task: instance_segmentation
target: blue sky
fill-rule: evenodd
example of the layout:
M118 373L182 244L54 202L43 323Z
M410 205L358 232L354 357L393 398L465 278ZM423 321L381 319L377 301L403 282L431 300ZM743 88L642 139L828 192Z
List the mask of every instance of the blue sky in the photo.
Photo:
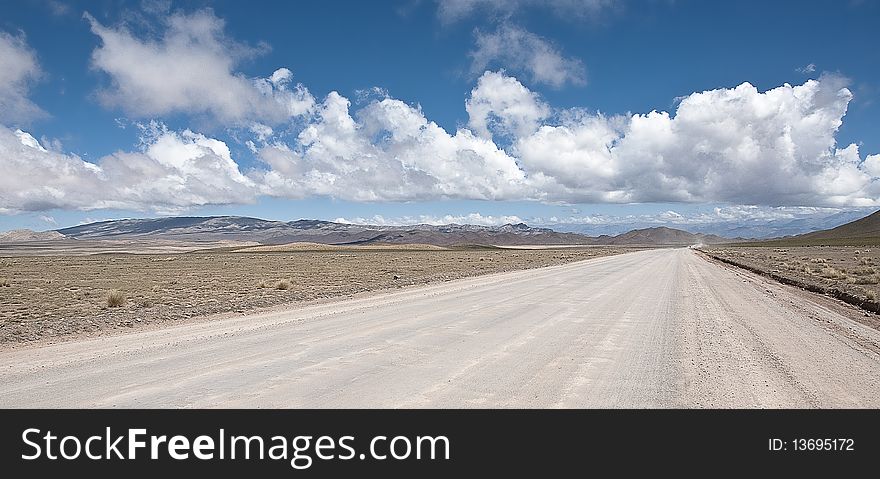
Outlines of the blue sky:
M12 176L0 184L0 229L63 227L94 219L181 214L243 214L275 219L315 218L373 222L462 221L495 223L518 219L537 224L586 223L631 217L665 221L671 211L681 216L677 223L745 220L756 214L782 220L876 207L880 199L880 129L879 1L778 2L622 1L546 2L485 0L360 2L69 2L32 0L2 4L0 60L14 73L0 77L0 124L7 134L0 137L0 163ZM350 119L353 131L338 127Z

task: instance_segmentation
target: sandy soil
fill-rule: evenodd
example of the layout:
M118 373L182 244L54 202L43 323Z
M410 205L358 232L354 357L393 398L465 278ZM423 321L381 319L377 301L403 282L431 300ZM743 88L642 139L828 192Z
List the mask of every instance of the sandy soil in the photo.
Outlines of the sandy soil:
M0 407L635 407L772 407L880 407L880 332L851 320L852 308L742 270L709 262L690 249L656 249L530 270L493 274L316 305L175 326L43 347L0 352Z
M94 335L180 321L195 317L224 312L244 312L275 305L349 296L360 292L402 287L496 272L547 266L629 251L626 247L558 251L476 250L372 250L268 252L203 251L180 254L116 254L61 256L28 256L0 257L0 344L55 341L74 335ZM123 306L109 308L107 299L111 290L119 290L125 298Z

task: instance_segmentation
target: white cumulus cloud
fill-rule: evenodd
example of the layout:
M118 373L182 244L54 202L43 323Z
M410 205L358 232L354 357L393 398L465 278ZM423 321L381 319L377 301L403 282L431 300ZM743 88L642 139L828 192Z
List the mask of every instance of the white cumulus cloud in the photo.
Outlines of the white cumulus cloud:
M612 116L578 110L556 112L514 78L497 71L483 74L466 103L470 123L452 134L426 118L419 108L389 97L373 101L351 114L349 100L333 92L320 105L318 115L291 144L270 142L257 150L268 168L254 178L266 195L295 197L324 196L363 201L397 201L451 198L580 202L711 202L741 204L831 206L866 206L880 204L880 185L876 178L876 156L863 161L856 145L839 146L834 139L852 96L840 78L827 76L797 86L785 85L762 93L746 82L734 88L698 92L682 98L675 113L659 112ZM498 147L502 139L509 147Z
M468 53L472 61L471 70L476 74L499 66L512 71L524 73L532 82L548 85L558 89L568 83L578 85L586 84L586 71L582 62L575 58L565 57L556 46L546 39L522 28L505 23L493 32L476 31L475 49Z
M785 205L864 206L880 204L880 185L862 162L857 145L839 146L834 139L852 96L839 77L825 76L798 86L786 85L764 92L747 83L731 88L694 93L682 99L674 115L664 112L608 117L598 114L573 115L558 124L541 126L535 134L519 138L513 152L526 173L547 198L581 202L597 201L606 202L727 202L745 204Z
M7 124L13 123L26 122L44 115L44 112L27 97L31 82L41 76L41 72L35 54L27 45L22 35L14 36L4 32L0 32L0 123Z
M224 36L224 21L216 17L211 10L202 10L190 14L176 13L166 17L163 33L156 38L138 36L123 26L114 28L103 25L86 12L85 17L89 22L93 33L101 39L101 44L92 53L92 66L110 76L110 85L99 91L99 97L106 106L119 107L134 117L152 117L180 112L192 115L202 114L225 124L248 125L252 122L276 124L310 112L314 105L314 98L301 84L292 85L292 73L286 68L278 69L267 78L250 78L234 70L241 60L259 52Z
M524 174L517 166L515 160L491 140L477 136L468 129L459 129L453 135L426 118L420 109L393 98L377 99L351 115L349 100L335 92L331 92L318 108L317 118L302 131L294 144L270 143L259 150L259 157L270 167L258 177L264 194L287 197L329 196L356 201L394 201L435 198L464 198L501 199L518 195L523 186Z
M239 171L224 143L187 130L180 133L165 130L161 125L154 125L145 137L143 151L117 152L102 158L96 163L87 162L76 155L45 150L30 134L0 126L0 169L16 173L0 176L0 213L6 214L27 211L41 211L56 208L98 209L109 208L164 212L173 212L197 205L251 202L255 185Z
M880 179L880 154L875 155L868 155L863 163L862 168L868 175L875 179Z
M499 136L509 136L522 137L533 133L537 130L540 121L550 115L550 108L537 95L526 88L515 78L505 75L501 72L485 72L479 79L477 85L472 91L470 97L464 104L469 117L469 127L476 133L485 138L491 138L493 133Z

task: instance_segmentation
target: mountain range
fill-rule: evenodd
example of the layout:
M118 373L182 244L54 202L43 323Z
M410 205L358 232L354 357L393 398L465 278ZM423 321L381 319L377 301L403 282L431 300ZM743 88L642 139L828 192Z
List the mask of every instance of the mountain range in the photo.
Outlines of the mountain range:
M358 225L316 220L301 220L286 222L234 216L211 217L174 217L150 219L131 219L104 221L57 230L65 238L83 240L145 240L154 239L188 241L245 241L266 244L281 244L299 242L358 245L381 244L429 244L442 246L461 245L670 245L712 244L727 242L732 240L713 235L696 234L666 227L655 227L636 230L615 236L603 235L597 237L533 227L522 223L499 226L458 225L460 224L397 226Z
M766 239L797 235L829 229L865 217L869 212L863 209L838 212L830 215L820 215L789 218L769 218L758 215L753 218L739 217L727 220L715 219L705 222L690 222L679 224L674 222L664 223L667 227L685 229L693 233L710 234L728 238ZM634 218L619 222L614 221L582 224L572 223L544 224L556 231L577 233L591 236L608 235L618 235L636 229L642 229L658 226L657 220L641 220Z
M9 243L67 240L184 241L192 243L209 242L246 242L273 245L302 242L336 245L403 244L428 244L441 246L466 245L673 245L716 244L743 241L740 237L722 236L659 226L635 229L619 234L605 234L594 236L539 227L532 227L522 223L493 226L450 224L445 225L377 226L304 219L287 222L237 216L215 216L211 217L170 217L146 219L125 219L104 221L44 232L21 230L0 233L0 242ZM880 238L880 210L870 215L836 227L799 235L789 235L773 241L793 241L813 243L846 240L851 242L866 238Z

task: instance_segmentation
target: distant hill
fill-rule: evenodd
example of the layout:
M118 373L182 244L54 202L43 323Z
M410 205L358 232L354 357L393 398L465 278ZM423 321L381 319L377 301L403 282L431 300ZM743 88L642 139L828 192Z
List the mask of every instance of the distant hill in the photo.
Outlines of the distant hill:
M286 222L231 216L215 217L175 217L151 219L131 219L106 221L57 230L60 234L76 239L154 239L192 241L252 241L267 245L277 245L293 243L314 243L335 245L408 244L423 244L440 246L467 245L688 245L701 243L710 244L731 241L712 235L693 234L685 231L664 227L635 230L621 235L593 237L575 233L558 232L551 229L531 227L523 223L494 226L462 225L457 224L441 225L384 226L347 224L316 220L301 220Z
M823 213L803 216L788 217L784 215L777 217L758 214L752 217L738 217L734 219L722 219L706 220L686 225L686 230L695 234L699 233L726 238L748 238L756 241L803 234L832 228L864 217L869 211L862 209L847 210L827 215ZM550 224L545 226L561 232L572 232L592 236L606 235L610 236L622 234L632 230L649 228L662 225L652 221L633 219L625 222L571 223ZM680 228L675 222L663 225L675 228Z
M623 244L673 245L715 244L722 243L728 243L733 240L714 235L696 234L681 230L665 227L650 227L652 228L638 229L612 237L608 240L608 244L618 245Z
M744 245L771 246L790 246L831 245L841 246L850 245L856 246L869 245L880 245L880 210L865 217L830 229L793 236L757 242L751 242Z
M880 210L862 218L831 229L814 232L799 236L799 238L810 240L842 239L843 238L880 238Z
M20 229L4 232L0 232L0 242L10 243L17 242L47 241L54 240L65 239L64 235L56 231L51 231L37 232L27 229Z

